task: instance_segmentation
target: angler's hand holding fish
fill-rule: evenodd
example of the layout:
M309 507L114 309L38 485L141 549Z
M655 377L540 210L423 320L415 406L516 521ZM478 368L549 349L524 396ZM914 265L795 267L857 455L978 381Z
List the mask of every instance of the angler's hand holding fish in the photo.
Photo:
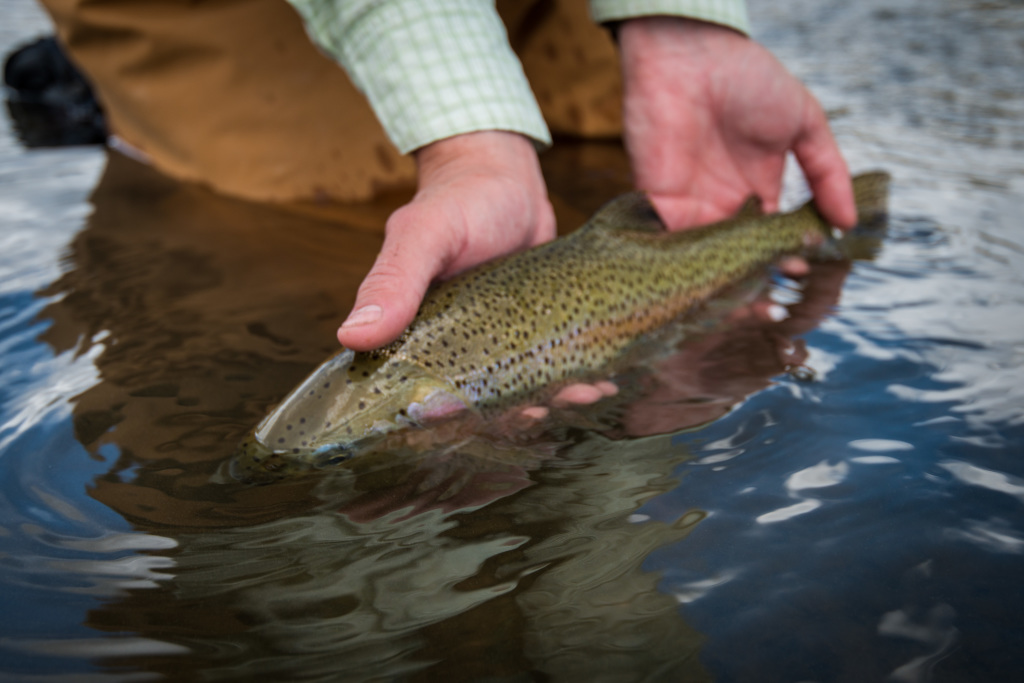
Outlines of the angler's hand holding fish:
M665 16L641 18L624 23L619 34L624 85L624 132L638 190L645 190L669 230L701 225L732 215L749 196L758 196L766 213L777 212L786 154L793 150L814 195L816 204L826 221L843 228L853 227L856 217L849 172L829 128L825 114L815 97L761 45L730 29L699 21Z
M416 151L420 187L411 202L391 215L387 223L385 242L372 269L360 287L353 313L337 334L342 344L357 351L378 348L398 337L413 319L432 280L446 278L500 255L521 250L551 240L555 235L555 219L532 141L521 135L502 131L481 131L442 140Z
M649 192L655 206L670 229L681 229L730 216L751 193L761 197L768 212L776 209L786 152L795 151L825 218L837 226L850 227L856 219L847 170L816 99L767 50L729 28L671 17L651 17L624 21L619 31L623 65L625 138L633 161L636 186ZM343 346L359 351L380 347L397 338L415 316L429 283L502 255L551 239L554 235L554 220L532 142L519 134L483 130L442 140L416 151L420 188L414 199L390 218L382 251L359 291L353 312L337 334Z

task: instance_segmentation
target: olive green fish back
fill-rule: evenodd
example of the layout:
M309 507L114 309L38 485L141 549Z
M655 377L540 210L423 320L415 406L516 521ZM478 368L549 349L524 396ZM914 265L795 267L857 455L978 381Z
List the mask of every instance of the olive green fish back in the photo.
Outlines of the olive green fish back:
M644 194L632 193L618 198L599 211L586 226L565 238L489 264L440 285L430 292L413 324L393 349L396 356L447 375L456 389L480 407L516 399L523 394L575 377L612 359L641 334L695 308L725 288L776 260L782 254L803 252L809 231L827 234L827 227L811 205L789 214L758 216L750 210L740 217L695 230L667 233Z

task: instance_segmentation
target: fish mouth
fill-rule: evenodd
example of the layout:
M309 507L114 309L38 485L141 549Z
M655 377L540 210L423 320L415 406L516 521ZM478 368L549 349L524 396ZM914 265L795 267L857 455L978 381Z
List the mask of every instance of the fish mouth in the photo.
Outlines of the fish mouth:
M355 450L343 444L326 444L313 449L273 449L266 446L253 436L249 436L237 447L231 459L229 471L232 477L245 483L267 483L304 474L310 474L345 462L354 455Z

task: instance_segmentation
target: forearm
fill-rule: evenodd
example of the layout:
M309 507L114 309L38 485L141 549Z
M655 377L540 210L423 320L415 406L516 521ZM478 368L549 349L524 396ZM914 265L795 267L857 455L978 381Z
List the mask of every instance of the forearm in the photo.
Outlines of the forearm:
M542 146L550 144L549 134L519 62L511 48L493 3L480 0L392 0L384 3L371 0L289 0L302 16L313 40L340 63L366 96L392 141L404 153L438 140L464 133L483 130L504 130L523 134Z

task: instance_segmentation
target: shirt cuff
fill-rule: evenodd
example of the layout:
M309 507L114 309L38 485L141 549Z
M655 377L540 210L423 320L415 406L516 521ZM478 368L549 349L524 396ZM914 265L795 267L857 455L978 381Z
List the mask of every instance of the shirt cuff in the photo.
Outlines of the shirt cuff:
M685 17L718 24L732 28L745 34L749 34L749 22L745 0L590 0L591 15L596 22L604 23L645 16L661 15Z
M533 139L538 146L549 146L552 140L519 61L509 45L505 28L491 2L476 0L394 0L386 3L373 0L289 0L302 16L311 39L343 65L356 85L366 96L389 137L403 154L440 139L481 130L503 130L521 133Z

